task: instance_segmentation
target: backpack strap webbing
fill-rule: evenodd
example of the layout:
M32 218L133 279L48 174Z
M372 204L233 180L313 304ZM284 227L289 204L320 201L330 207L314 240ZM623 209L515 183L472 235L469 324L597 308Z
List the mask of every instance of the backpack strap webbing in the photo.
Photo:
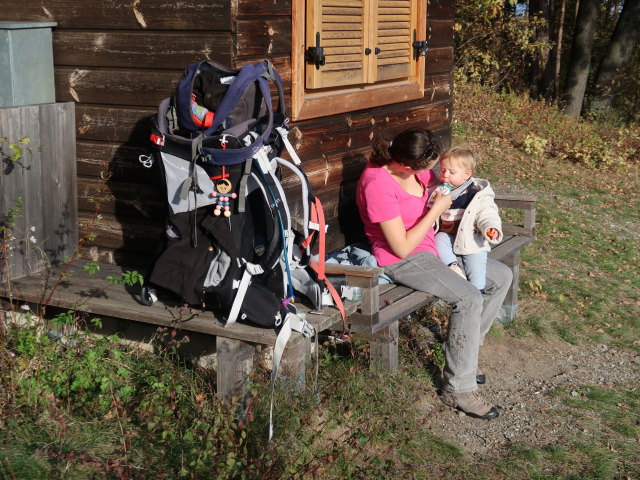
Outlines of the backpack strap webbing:
M323 280L330 293L336 307L339 311L341 315L343 323L343 330L346 331L346 323L344 306L340 295L331 283L326 276L325 269L325 220L321 202L317 198L311 213L311 220L317 222L319 226L319 242L318 261L316 262L312 259L310 263L311 266L317 274L319 280Z

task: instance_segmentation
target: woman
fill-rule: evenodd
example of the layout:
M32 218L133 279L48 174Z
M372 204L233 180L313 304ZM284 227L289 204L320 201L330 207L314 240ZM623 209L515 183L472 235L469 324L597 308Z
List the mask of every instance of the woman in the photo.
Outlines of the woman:
M435 247L433 227L437 219L451 204L450 196L439 192L435 196L433 203L429 202L429 186L435 185L438 177L431 171L441 151L432 132L418 128L402 131L390 143L380 138L374 143L372 155L359 181L357 193L357 203L374 256L387 275L396 283L435 295L452 306L447 342L445 346L446 364L441 400L446 404L476 418L491 419L498 416L499 411L477 393L477 384L485 382L485 376L478 368L478 351L505 297L512 278L511 271L501 263L491 260L487 264L487 283L483 294L470 283L454 272L438 259Z

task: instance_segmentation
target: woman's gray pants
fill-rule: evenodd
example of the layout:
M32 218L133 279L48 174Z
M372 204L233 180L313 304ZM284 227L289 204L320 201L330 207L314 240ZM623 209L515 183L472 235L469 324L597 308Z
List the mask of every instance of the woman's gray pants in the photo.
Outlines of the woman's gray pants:
M479 348L498 313L512 280L512 271L502 263L489 259L487 263L487 280L484 295L470 283L449 268L434 255L428 252L417 252L395 264L384 267L384 271L394 282L418 290L433 294L452 306L446 348L446 364L443 389L452 392L470 392L477 390L476 377Z

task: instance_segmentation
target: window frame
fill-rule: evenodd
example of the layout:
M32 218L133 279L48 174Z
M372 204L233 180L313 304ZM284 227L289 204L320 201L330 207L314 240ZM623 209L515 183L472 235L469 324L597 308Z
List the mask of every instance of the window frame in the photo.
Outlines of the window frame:
M418 99L424 97L425 87L425 56L418 56L418 64L414 74L405 80L363 85L356 87L337 87L333 89L324 89L320 91L308 91L305 87L307 62L305 56L306 0L292 0L292 43L291 64L292 68L291 79L291 117L293 121L302 120L321 117ZM418 10L416 36L418 40L426 39L427 0L416 0ZM377 8L377 1L373 0L374 8Z

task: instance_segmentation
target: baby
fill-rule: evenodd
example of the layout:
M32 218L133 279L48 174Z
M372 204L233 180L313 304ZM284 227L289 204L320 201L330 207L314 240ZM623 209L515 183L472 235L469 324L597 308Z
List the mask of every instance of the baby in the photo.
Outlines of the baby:
M451 187L452 202L451 207L440 216L438 232L435 237L435 245L440 259L457 273L466 278L483 293L486 282L486 270L487 256L492 244L500 244L503 236L498 208L494 200L495 195L488 181L472 177L477 162L471 150L459 147L452 147L440 156L440 182Z

